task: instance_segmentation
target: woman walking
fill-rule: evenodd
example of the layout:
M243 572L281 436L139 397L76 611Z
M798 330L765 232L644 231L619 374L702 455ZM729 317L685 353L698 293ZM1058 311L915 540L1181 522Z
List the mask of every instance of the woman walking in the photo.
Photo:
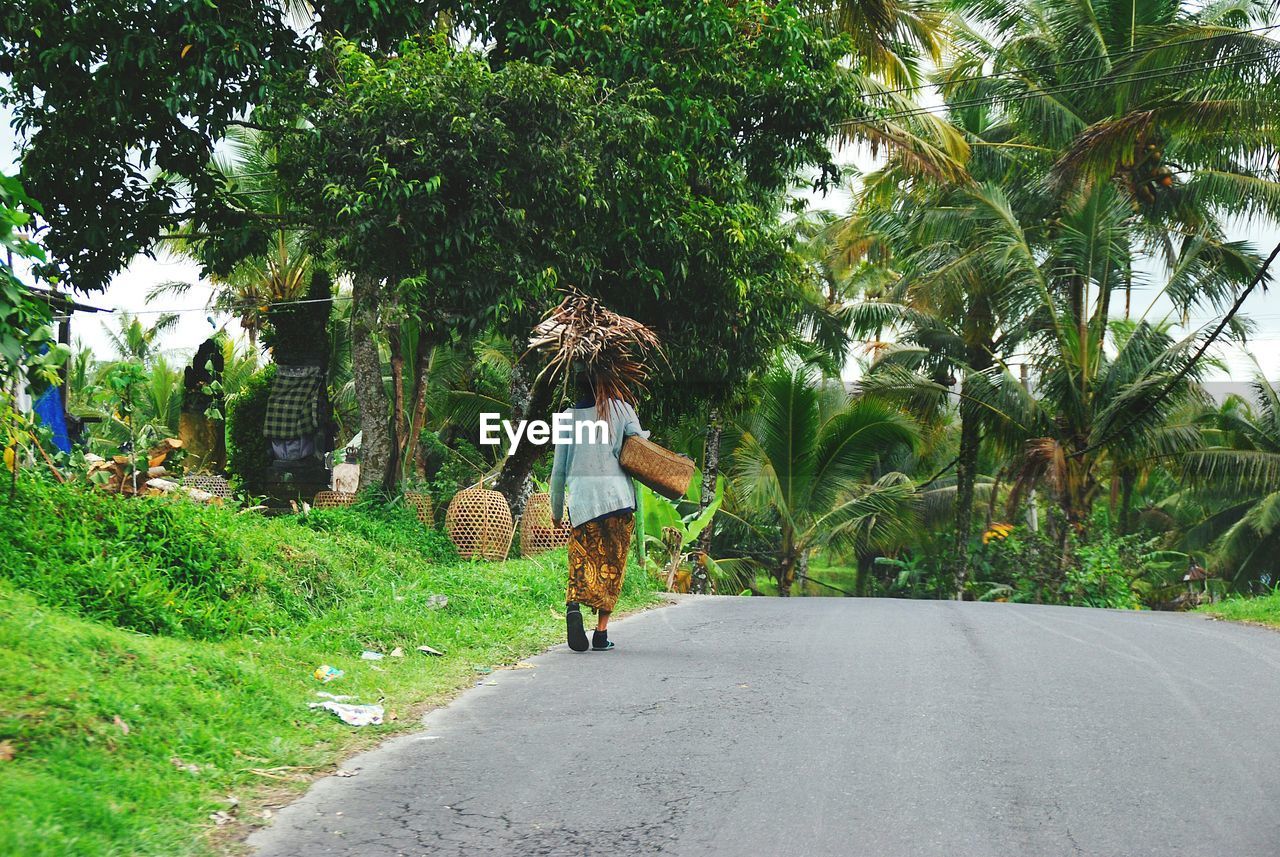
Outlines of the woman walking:
M568 644L573 651L584 652L589 646L582 619L581 605L589 606L597 613L597 624L589 648L600 651L614 648L607 635L608 622L619 595L633 532L636 503L635 487L618 462L624 438L632 434L648 438L632 405L612 394L617 385L601 382L588 370L579 370L575 380L575 406L566 412L574 422L573 443L556 444L551 481L552 516L557 526L564 519L566 491L571 528L566 616ZM604 421L609 428L603 440L597 432L577 431L578 424L585 421Z

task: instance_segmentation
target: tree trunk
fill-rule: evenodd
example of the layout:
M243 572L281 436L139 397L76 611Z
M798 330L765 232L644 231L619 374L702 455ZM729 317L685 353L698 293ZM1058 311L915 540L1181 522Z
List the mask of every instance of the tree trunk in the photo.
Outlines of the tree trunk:
M353 278L352 307L352 366L354 390L359 408L362 439L360 458L360 489L373 486L388 490L393 489L396 469L396 454L392 436L388 395L385 387L376 335L378 320L379 283L365 274L356 274Z
M993 524L994 518L994 511L996 504L999 491L1005 472L1003 467L996 475L990 489L987 507L984 530L989 530Z
M427 396L436 350L420 339L415 361L414 374L414 398L409 423L409 430L400 454L405 463L406 475L410 468L420 477L425 477L425 450L420 441L427 414Z
M535 463L547 450L547 446L523 442L517 448L513 454L507 457L497 478L495 489L504 495L512 509L513 517L521 513L530 493L530 474ZM552 402L554 395L554 380L549 373L542 373L528 389L528 396L523 408L513 399L513 419L540 420L550 420ZM517 374L520 370L518 364L512 378L512 393L516 394Z
M808 577L809 555L807 551L802 553L796 558L795 569L795 578L801 583L801 595L805 594L804 586L808 581Z
M703 471L699 512L703 512L714 500L719 469L720 443L722 434L721 415L718 408L711 408L704 450ZM714 519L704 529L700 535L697 548L702 555L709 557L713 535ZM694 591L704 594L709 587L709 580L700 579L695 575Z
M1132 520L1132 497L1135 479L1134 474L1127 468L1122 468L1119 473L1119 478L1121 482L1121 489L1119 523L1120 535L1126 535L1131 532Z
M777 581L778 595L781 597L790 597L791 593L791 586L795 576L794 557L785 558L780 562L777 574Z
M973 409L966 406L966 401L962 399L960 407L961 430L959 454L957 460L957 488L955 512L955 529L953 541L953 580L956 600L962 600L968 574L970 533L972 525L975 478L980 439L980 434L977 416Z
M680 531L673 527L664 527L661 536L662 543L667 552L667 561L662 573L665 580L667 591L674 591L675 582L683 556L681 551L682 539Z
M795 579L796 567L801 552L796 549L794 538L794 532L783 525L781 549L779 553L779 563L776 575L779 596L788 598L791 594L791 586Z
M408 433L404 376L405 363L399 325L391 325L387 330L390 358L390 371L392 383L392 422L394 442L398 461L405 448Z

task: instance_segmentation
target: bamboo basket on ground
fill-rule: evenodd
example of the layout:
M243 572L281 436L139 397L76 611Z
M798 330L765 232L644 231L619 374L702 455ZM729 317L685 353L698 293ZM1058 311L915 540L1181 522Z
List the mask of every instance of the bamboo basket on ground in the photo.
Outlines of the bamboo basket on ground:
M535 493L528 499L520 523L520 553L522 557L529 557L566 546L569 541L571 529L566 521L557 528L552 521L550 495L546 493Z
M429 494L422 492L405 492L404 497L405 503L414 510L419 521L425 526L429 528L434 526L434 508L432 499Z
M694 472L694 463L691 459L668 450L640 436L632 435L625 438L619 457L619 463L624 471L657 493L669 499L676 500L682 499L688 491Z
M344 493L327 490L316 493L311 506L316 509L341 508L352 506L357 500L357 494Z
M501 492L485 489L479 484L457 492L446 510L446 529L460 556L466 559L481 558L492 561L504 561L508 556L515 529L509 506Z

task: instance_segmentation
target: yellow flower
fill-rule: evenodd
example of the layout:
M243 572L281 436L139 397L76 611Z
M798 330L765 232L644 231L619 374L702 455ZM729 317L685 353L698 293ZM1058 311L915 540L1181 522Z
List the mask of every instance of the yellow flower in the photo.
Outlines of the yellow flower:
M1002 540L1008 537L1012 533L1015 528L1013 524L1003 523L996 523L983 533L982 540L984 544L988 544L994 540Z

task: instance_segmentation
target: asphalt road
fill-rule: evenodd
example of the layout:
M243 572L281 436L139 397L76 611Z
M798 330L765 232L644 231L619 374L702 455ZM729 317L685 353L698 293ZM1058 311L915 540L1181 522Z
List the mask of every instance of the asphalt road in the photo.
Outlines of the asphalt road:
M251 840L261 855L797 855L1059 857L1063 855L1241 857L1280 855L1280 633L1181 615L993 604L840 599L702 598L621 621L612 631L616 652L575 654L562 646L529 661L535 668L499 672L426 720L424 733L401 738L346 763L358 776L325 779Z

